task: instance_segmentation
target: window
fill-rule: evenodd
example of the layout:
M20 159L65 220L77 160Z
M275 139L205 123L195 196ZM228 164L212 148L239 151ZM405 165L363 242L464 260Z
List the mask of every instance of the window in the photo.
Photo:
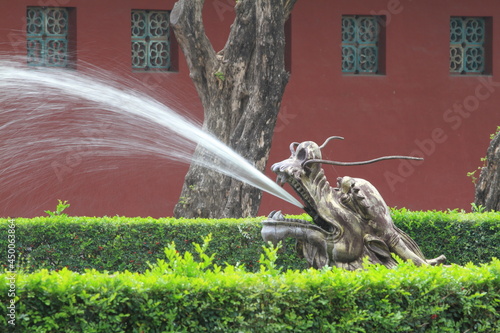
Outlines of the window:
M383 17L377 16L363 16L351 15L349 16L342 16L342 72L353 74L376 74L381 72L381 35L381 28L384 24L379 24L378 20L383 20Z
M171 57L169 19L169 11L163 11L133 10L131 16L131 32L132 40L131 44L132 60L132 68L139 70L169 70L171 66Z
M67 8L49 7L27 7L27 61L29 66L64 67L70 67L70 57L69 53L70 47L69 43L70 25L70 13Z
M450 65L449 69L451 74L484 74L487 69L488 54L487 41L487 19L479 17L452 17L450 20Z

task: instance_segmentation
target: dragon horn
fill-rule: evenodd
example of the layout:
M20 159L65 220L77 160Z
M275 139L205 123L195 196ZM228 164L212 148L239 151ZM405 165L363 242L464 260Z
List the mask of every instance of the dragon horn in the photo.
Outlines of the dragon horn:
M300 144L297 142L292 142L290 145L290 152L293 154L295 150L295 148Z
M333 139L338 139L342 140L345 138L338 136L332 136L328 138L327 138L324 143L320 146L319 147L320 149L324 148L329 141Z
M374 159L366 161L354 162L345 162L331 161L319 159L313 159L307 160L302 163L302 167L308 164L317 163L321 163L325 164L343 166L347 166L364 165L373 163L378 162L384 160L396 159L419 160L423 160L423 158L414 157L410 156L383 156L385 157L381 157Z

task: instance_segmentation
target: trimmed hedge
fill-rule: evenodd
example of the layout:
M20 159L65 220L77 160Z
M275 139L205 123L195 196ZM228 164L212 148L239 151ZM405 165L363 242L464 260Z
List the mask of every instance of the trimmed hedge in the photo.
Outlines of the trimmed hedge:
M8 326L7 284L0 284L0 327L16 332L257 332L442 332L500 332L500 260L495 260L480 266L416 267L406 262L391 270L379 265L353 272L337 269L292 271L280 272L275 263L276 250L266 248L266 256L262 256L258 273L252 273L231 265L222 268L212 264L212 257L205 254L206 247L196 246L200 260L194 260L189 251L181 255L172 245L165 250L167 261L161 260L144 274L127 272L111 273L88 270L81 274L64 269L58 272L45 270L30 274L18 274L16 284L15 327Z
M27 272L45 268L51 270L59 270L65 268L82 273L86 269L95 269L101 271L121 271L144 272L148 267L147 263L163 258L163 249L173 240L181 252L189 250L193 242L199 242L202 237L211 233L216 239L211 246L213 252L218 253L213 262L219 265L229 264L234 265L241 264L251 271L258 269L258 258L263 242L260 235L262 217L250 219L192 220L168 218L161 219L116 217L70 217L54 215L50 217L39 217L31 219L18 218L14 220L16 245L17 263ZM448 262L463 265L469 262L476 264L487 263L494 257L500 257L500 213L478 213L442 212L413 212L402 209L393 211L393 218L396 224L410 235L421 247L425 255L429 258L444 254L448 257ZM306 269L305 261L297 257L294 250L294 241L290 239L285 245L286 249L280 254L278 264L287 269ZM6 235L10 219L0 219L0 234ZM7 249L8 237L0 237L0 248Z
M427 258L435 257L441 254L445 254L449 263L464 265L470 262L477 264L489 262L493 257L500 258L500 212L466 213L455 211L444 212L436 211L415 212L404 209L392 210L392 214L395 224L409 234L420 246Z
M28 272L40 269L59 270L65 268L82 273L86 269L94 269L102 271L125 271L144 272L148 267L148 262L153 263L158 259L164 258L164 248L172 241L176 243L179 251L184 252L192 249L192 242L200 242L201 238L211 233L215 239L210 249L217 254L214 262L219 265L227 263L234 265L244 265L250 270L257 269L259 256L263 243L260 233L260 221L265 218L212 220L204 219L184 219L164 218L160 219L146 218L104 217L100 218L55 216L27 219L21 218L15 219L16 248L21 268ZM307 264L295 256L294 241L290 240L287 244L292 248L282 255L279 263L287 267L307 268ZM8 219L0 220L0 235L7 228ZM0 248L7 248L7 238L3 236L0 240Z

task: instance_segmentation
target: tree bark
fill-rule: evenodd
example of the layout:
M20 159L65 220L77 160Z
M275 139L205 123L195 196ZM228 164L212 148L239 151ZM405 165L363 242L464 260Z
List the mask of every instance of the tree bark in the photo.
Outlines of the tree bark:
M225 46L220 52L216 53L206 35L202 21L203 0L178 0L171 13L171 23L180 46L186 58L191 77L201 99L204 110L204 130L212 133L220 140L255 165L258 170L263 171L267 162L273 133L282 97L289 75L285 70L284 61L285 38L284 26L296 0L240 0L235 2L235 19ZM175 217L201 217L210 218L256 216L261 199L261 191L253 187L196 164L192 163L186 177L180 198L174 210ZM209 158L204 150L198 146L195 152L195 158L202 156Z
M500 211L500 135L500 131L498 131L492 140L487 151L486 166L482 168L479 179L476 185L475 198L476 207L483 206L485 211Z

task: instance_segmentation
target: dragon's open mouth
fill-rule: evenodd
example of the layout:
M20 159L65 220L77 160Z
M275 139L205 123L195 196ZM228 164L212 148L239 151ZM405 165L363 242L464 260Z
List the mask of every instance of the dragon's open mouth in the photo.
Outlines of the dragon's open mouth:
M299 196L303 202L305 207L312 209L315 207L314 200L310 194L298 180L294 177L290 175L279 172L276 181L277 185L283 186L286 182L290 185Z
M324 218L320 216L317 210L317 206L315 201L309 191L302 185L301 181L297 179L294 176L280 170L277 174L277 178L276 183L282 186L286 183L290 185L299 196L304 204L304 210L307 214L311 216L315 225L319 227L328 232L331 232L332 230L331 224L327 222ZM272 211L268 216L268 218L277 221L283 221L287 222L307 224L311 224L311 222L306 220L294 219L285 218L281 212L282 211Z

